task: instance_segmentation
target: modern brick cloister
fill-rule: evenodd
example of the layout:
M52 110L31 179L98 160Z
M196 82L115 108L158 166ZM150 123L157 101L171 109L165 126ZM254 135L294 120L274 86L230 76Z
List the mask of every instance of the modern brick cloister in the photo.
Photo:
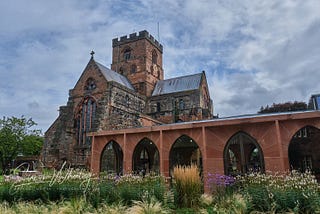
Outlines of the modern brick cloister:
M320 166L320 111L309 111L308 112L282 113L263 115L242 116L226 118L157 126L109 131L102 131L93 133L91 164L91 172L96 173L109 170L114 172L129 173L133 171L137 172L142 169L148 171L158 171L165 176L170 176L170 168L176 164L189 164L193 162L201 166L204 177L207 173L219 173L223 174L242 173L252 170L281 172L309 167L317 170ZM232 149L237 145L241 149ZM110 161L105 161L108 156Z

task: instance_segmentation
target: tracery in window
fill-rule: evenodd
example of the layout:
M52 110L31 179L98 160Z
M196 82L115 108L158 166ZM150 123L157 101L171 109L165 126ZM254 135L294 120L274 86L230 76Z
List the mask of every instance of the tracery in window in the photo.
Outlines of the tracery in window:
M88 137L86 134L92 130L96 112L96 102L91 98L86 98L82 103L79 110L75 120L76 130L76 135L77 145L80 146L90 146L91 144L91 137Z
M85 90L94 90L96 88L96 84L94 79L92 78L90 78L86 81Z

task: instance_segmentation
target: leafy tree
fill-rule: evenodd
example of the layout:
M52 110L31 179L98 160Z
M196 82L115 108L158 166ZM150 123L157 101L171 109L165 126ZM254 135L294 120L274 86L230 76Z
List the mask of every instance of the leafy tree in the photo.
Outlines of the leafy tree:
M263 107L263 106L261 107L259 112L257 113L268 113L283 112L296 111L300 111L307 110L308 108L307 104L305 102L301 102L295 101L296 102L277 103L279 104L274 103L270 106Z
M0 163L3 171L6 172L9 168L11 163L19 154L26 155L37 155L40 153L43 141L41 136L41 131L33 129L31 128L37 124L31 119L26 119L23 115L21 118L13 117L9 118L3 117L3 119L0 119Z
M21 153L26 156L33 155L40 155L44 140L42 136L38 135L37 135L31 134L33 135L27 135L24 140L24 142L22 145L22 149Z

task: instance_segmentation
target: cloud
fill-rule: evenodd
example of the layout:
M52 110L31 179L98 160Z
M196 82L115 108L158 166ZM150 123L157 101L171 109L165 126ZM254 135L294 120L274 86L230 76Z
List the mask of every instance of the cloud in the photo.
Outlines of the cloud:
M92 49L96 52L95 59L110 68L112 47L111 42L113 38L146 29L164 45L163 61L166 78L206 71L210 91L214 101L215 113L224 116L257 112L262 105L295 100L307 101L310 95L319 92L320 48L319 44L320 32L320 2L316 0L298 1L287 0L279 1L274 0L244 1L223 0L151 1L143 0L130 2L126 1L100 0L94 1L59 0L55 1L23 1L15 0L0 2L0 95L0 112L5 116L31 116L45 132L58 115L59 106L67 104L68 90L73 88L90 58L89 54ZM158 22L160 27L158 35Z

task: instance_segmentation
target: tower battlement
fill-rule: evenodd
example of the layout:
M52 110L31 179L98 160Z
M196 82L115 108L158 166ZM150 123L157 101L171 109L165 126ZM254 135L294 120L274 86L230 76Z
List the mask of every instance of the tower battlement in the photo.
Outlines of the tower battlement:
M162 54L163 50L163 47L148 31L144 30L142 32L141 30L138 34L136 33L129 34L129 37L126 35L119 38L114 38L112 41L112 46L113 48L124 44L142 39L146 39L150 42L156 47L157 47Z

